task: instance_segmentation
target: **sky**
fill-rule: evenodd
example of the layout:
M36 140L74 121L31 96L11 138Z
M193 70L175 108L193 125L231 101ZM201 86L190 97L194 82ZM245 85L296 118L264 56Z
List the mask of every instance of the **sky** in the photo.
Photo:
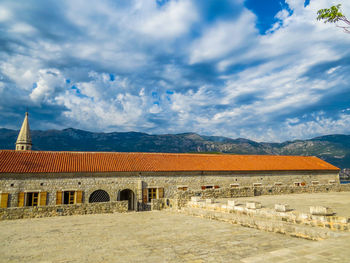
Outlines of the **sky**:
M275 142L298 139L306 139L328 134L350 134L350 36L332 24L325 24L316 20L316 10L340 3L344 14L350 17L350 1L310 0L142 0L60 0L37 1L33 0L1 0L0 5L0 128L19 129L28 108L31 129L62 129L70 127L98 132L119 132L134 131L159 134L193 132L205 135L212 135L236 138L240 137L258 141Z

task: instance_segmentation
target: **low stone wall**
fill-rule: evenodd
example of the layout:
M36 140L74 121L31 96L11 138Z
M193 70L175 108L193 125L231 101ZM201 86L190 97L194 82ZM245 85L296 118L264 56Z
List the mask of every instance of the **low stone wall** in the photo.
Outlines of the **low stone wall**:
M115 202L93 203L82 204L66 205L47 206L35 207L22 207L4 208L0 208L0 220L20 219L25 218L38 218L45 217L62 216L73 215L96 214L106 213L123 212L128 212L128 201L117 201Z
M305 213L301 213L297 211L279 212L272 209L265 208L261 208L260 203L255 204L254 202L248 203L245 205L236 205L234 201L228 201L228 204L215 203L215 200L207 199L206 201L202 200L190 201L187 206L182 208L180 212L195 216L238 224L242 226L260 229L267 231L285 234L298 237L314 240L320 240L332 236L337 236L341 235L338 231L349 231L350 225L350 221L348 218L335 216L317 216Z
M175 198L177 201L176 208L180 208L184 207L191 198L191 197L196 196L203 198L201 199L215 198L213 199L222 198L227 198L248 197L264 195L280 195L284 194L307 193L336 192L350 191L350 184L335 184L333 185L324 185L302 186L270 186L248 187L227 188L211 189L193 191L189 190L185 191L178 191Z

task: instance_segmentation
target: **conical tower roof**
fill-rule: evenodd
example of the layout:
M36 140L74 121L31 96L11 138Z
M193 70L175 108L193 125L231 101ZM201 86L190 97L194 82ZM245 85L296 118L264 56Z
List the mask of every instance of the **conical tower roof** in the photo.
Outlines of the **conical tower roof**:
M24 120L20 131L17 139L16 144L32 144L32 140L31 137L29 124L28 119L28 112L26 112Z

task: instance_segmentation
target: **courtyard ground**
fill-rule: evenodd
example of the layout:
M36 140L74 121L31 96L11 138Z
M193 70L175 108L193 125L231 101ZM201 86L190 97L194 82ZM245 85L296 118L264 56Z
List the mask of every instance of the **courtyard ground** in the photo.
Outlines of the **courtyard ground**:
M331 238L321 241L312 241L243 227L223 222L215 221L164 211L154 211L150 212L133 212L122 214L108 214L73 216L4 221L0 221L0 262L120 262L248 262L350 262L350 234L337 238ZM304 200L309 201L316 198L317 202L329 200L336 203L344 198L343 193L319 194L306 196L300 195L286 196L261 196L253 199L265 204L269 198L274 198L273 202L282 201L287 199L298 203ZM348 197L347 203L349 207L350 200Z

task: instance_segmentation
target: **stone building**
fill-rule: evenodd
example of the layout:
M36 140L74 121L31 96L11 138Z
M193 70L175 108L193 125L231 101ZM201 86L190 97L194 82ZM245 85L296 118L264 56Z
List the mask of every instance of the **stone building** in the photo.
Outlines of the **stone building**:
M32 151L30 133L28 121L27 113L16 144L16 150L0 150L0 207L48 206L128 200L128 210L141 210L155 199L167 198L172 199L178 192L194 190L204 191L210 189L272 186L277 187L305 187L313 185L330 185L339 184L339 169L332 165L316 157L256 155L202 154L141 153L91 152L72 152Z

